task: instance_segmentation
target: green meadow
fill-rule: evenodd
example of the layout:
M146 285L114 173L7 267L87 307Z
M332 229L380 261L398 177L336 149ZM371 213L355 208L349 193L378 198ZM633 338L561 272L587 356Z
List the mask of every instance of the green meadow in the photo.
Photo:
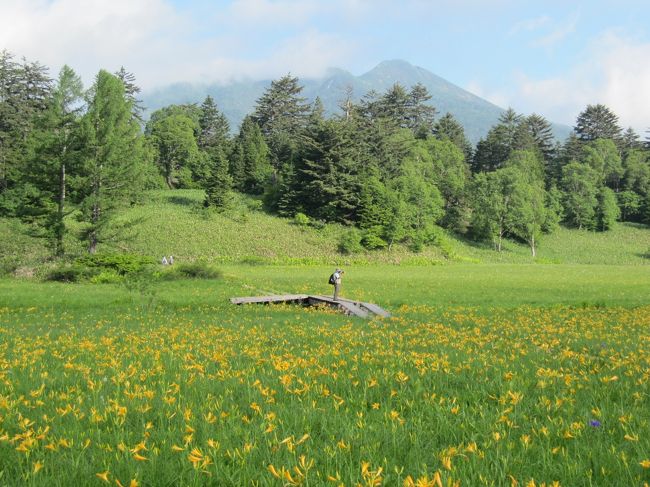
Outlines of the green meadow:
M65 284L6 279L0 282L0 484L13 485L369 485L642 485L650 480L650 396L648 388L650 357L650 281L647 266L619 265L461 264L425 266L405 265L349 265L346 269L342 295L379 304L393 312L390 319L360 320L326 309L279 305L231 306L228 297L273 293L329 293L330 266L223 264L221 279L154 282L137 288L119 284Z
M490 245L443 234L438 245L415 254L405 247L342 256L336 245L345 228L313 222L303 225L264 214L257 200L238 197L224 213L205 211L200 191L162 191L149 194L146 202L120 215L123 220L138 222L118 243L105 242L101 252L125 252L155 257L173 254L177 264L194 263L219 271L219 278L171 280L144 278L109 284L43 282L41 278L57 265L43 244L16 221L0 220L5 239L0 254L3 270L14 275L0 280L0 485L233 486L458 486L463 485L598 486L645 485L650 481L650 284L647 227L625 224L603 234L564 229L543 238L534 260L525 245L508 240L499 254ZM289 293L330 294L327 280L335 265L345 268L342 296L376 303L393 313L389 319L360 320L330 309L282 305L231 305L230 297ZM85 250L71 237L66 248L74 257ZM70 238L78 228L73 214L69 218Z

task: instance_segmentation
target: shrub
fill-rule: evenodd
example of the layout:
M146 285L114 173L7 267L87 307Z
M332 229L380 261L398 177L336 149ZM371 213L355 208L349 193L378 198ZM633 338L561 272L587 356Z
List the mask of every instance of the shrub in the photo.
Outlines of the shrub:
M124 275L141 271L147 267L157 262L151 257L133 254L92 254L77 259L76 264L83 267L99 269L99 273L103 269L109 269L120 275Z
M303 227L304 227L310 224L310 219L307 215L303 214L305 213L297 212L293 219L293 223L298 226Z
M49 271L45 276L45 280L49 281L66 282L77 282L92 277L92 273L86 268L76 265L63 264L56 267Z
M385 241L373 232L366 232L363 236L361 240L362 245L366 248L370 250L384 248L388 245Z
M161 277L168 280L181 279L218 279L222 277L222 273L216 269L203 262L195 262L193 263L186 263L175 265L171 271L164 273Z
M361 252L363 251L363 247L361 243L361 237L360 232L353 228L347 231L342 234L339 241L338 248L339 252L343 254L351 254Z
M90 278L90 283L101 284L110 284L123 282L124 276L119 274L113 270L103 270L98 274Z

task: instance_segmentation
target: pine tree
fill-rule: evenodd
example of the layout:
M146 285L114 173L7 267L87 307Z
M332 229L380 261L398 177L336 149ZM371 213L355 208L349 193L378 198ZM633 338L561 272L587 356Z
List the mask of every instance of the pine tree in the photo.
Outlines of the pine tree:
M29 189L24 185L25 197L20 209L21 217L35 224L43 236L49 240L56 255L63 255L65 230L64 218L66 214L66 201L68 185L68 172L75 164L79 147L75 147L75 136L82 107L80 103L83 89L80 77L66 64L61 70L47 110L38 120L36 127L29 140L32 150L24 180Z
M4 49L0 54L0 214L13 214L20 198L18 187L24 171L26 149L25 144L33 128L36 118L47 108L51 93L52 82L47 73L47 68L36 62L28 62L23 58L22 63L15 61L13 55Z
M554 137L551 124L543 117L537 114L533 114L523 119L522 124L527 133L530 134L535 147L539 150L546 164L548 165L555 155L555 148Z
M124 86L118 78L103 70L97 74L88 103L88 110L82 121L81 128L84 148L83 159L84 166L77 193L82 210L82 218L87 226L85 233L90 253L95 253L98 244L116 236L116 228L110 229L115 209L129 203L141 189L142 166L141 162L143 142L138 124L132 117L132 106L125 97Z
M217 106L212 97L208 94L201 105L199 120L200 133L198 139L198 144L201 149L206 151L210 148L219 146L225 154L227 151L227 143L230 130L229 124L225 116L218 110Z
M432 134L434 129L435 116L437 111L436 108L427 103L431 98L427 88L420 82L413 86L408 94L408 126L414 133L417 138L423 139Z
M145 108L142 104L142 100L138 99L138 95L141 91L141 89L136 83L135 75L125 70L124 66L121 66L120 70L113 74L123 83L126 99L131 105L132 117L137 120L141 125L144 121L142 116Z
M244 192L258 195L263 193L273 171L269 158L269 149L259 127L251 117L246 117L242 123L239 134L234 141L230 164L230 172L233 178L233 185L235 189Z
M226 207L231 197L232 179L228 170L228 163L221 149L217 148L212 159L213 165L211 169L211 173L208 179L206 189L206 197L204 203L206 207L213 207L219 209Z
M449 140L461 150L465 157L465 161L470 162L472 159L473 149L471 144L467 138L463 127L453 116L451 113L448 112L435 123L433 130L434 136L439 140Z
M526 134L525 130L522 130L522 123L523 117L515 112L512 108L510 108L500 116L498 124L491 128L486 137L478 142L472 163L472 170L475 172L488 172L501 168L509 157L512 151L518 149L526 149L528 144L532 139L528 138L524 138Z
M609 108L601 104L595 105L588 105L584 111L578 115L574 131L580 140L586 142L593 141L597 139L610 139L620 144L622 136L622 129L619 124L618 116L612 112Z
M303 88L299 83L298 78L287 75L277 80L273 81L266 91L257 101L252 118L260 128L270 150L270 160L272 166L277 173L283 165L292 162L297 152L301 135L305 127L309 110L309 106L301 95Z

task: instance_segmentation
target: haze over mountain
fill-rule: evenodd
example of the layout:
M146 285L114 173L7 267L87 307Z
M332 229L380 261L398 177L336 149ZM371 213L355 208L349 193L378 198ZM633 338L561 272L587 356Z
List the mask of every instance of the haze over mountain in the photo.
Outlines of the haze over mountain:
M473 144L486 135L489 130L497 121L504 109L463 89L423 68L415 66L403 60L383 61L370 71L359 76L355 76L347 71L332 67L324 77L317 79L300 78L300 82L304 89L303 94L310 102L319 96L327 114L340 113L339 105L346 95L346 90L351 89L353 98L357 101L371 89L381 94L394 84L399 83L408 89L417 83L423 84L428 90L431 97L429 103L437 108L437 117L449 112L464 126L467 136ZM178 83L153 91L143 93L143 101L149 113L170 104L201 103L208 93L214 98L219 108L229 120L233 132L237 129L243 117L253 111L256 101L270 85L271 80L246 80L223 84ZM553 124L554 135L560 140L566 138L571 130L567 125Z

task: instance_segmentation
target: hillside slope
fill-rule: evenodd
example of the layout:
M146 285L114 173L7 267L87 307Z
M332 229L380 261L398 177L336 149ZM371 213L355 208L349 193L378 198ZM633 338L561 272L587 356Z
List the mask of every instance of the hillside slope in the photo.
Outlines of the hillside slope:
M478 243L449 235L444 243L444 251L432 246L417 255L398 245L391 251L368 252L352 255L341 255L337 249L339 238L346 229L339 225L297 226L290 220L269 215L259 209L259 202L239 196L232 209L221 214L202 209L203 192L197 189L149 192L146 203L126 210L121 216L121 220L137 220L138 224L130 237L118 244L104 244L99 251L133 252L160 258L164 255L174 255L177 262L201 260L220 263L342 264L358 263L395 264L422 264L464 262L487 263L596 264L650 265L650 229L645 225L619 224L612 231L600 233L561 228L556 233L542 237L536 259L531 258L528 246L507 240L501 253L494 251L489 243ZM0 246L0 269L39 265L48 260L49 253L42 240L29 237L24 226L15 221L0 219L2 242ZM67 241L67 248L72 255L83 253L85 248L71 237ZM76 223L72 215L68 223L74 233Z

